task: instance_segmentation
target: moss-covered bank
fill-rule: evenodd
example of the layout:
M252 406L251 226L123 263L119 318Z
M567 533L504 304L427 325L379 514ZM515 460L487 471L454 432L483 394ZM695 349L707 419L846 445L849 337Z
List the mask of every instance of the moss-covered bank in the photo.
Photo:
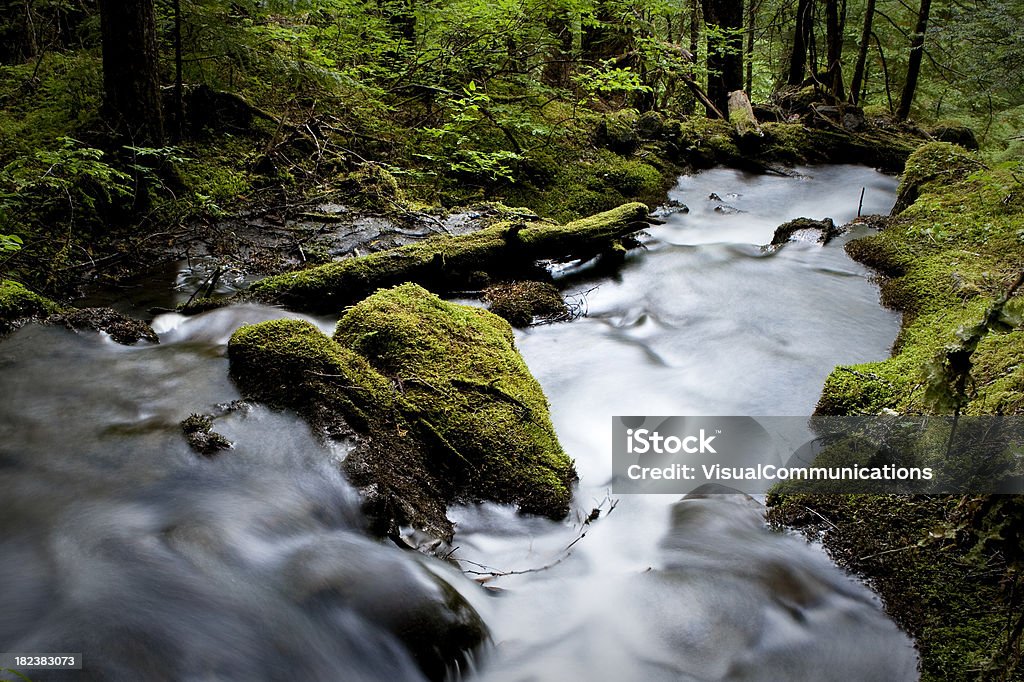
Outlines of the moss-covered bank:
M522 511L561 519L568 511L576 471L555 437L544 394L517 352L509 323L484 310L445 302L417 285L409 284L377 292L349 310L339 322L333 340L302 320L278 320L240 328L232 338L228 348L232 375L247 396L297 410L334 436L355 435L359 443L343 464L353 482L362 489L382 532L392 532L400 525L410 523L450 539L452 529L444 508L456 500L485 500L515 504Z
M837 368L826 382L817 411L824 414L933 413L949 409L949 394L966 414L1021 414L1024 410L1024 330L983 329L975 348L965 342L993 305L1007 293L1024 267L1024 190L1017 163L985 168L971 153L946 143L929 143L910 156L901 189L899 211L879 234L848 244L851 256L883 272L882 301L905 312L903 325L890 360ZM770 499L772 521L801 528L819 538L839 561L869 579L883 596L888 611L918 642L923 680L1020 679L1021 632L1024 627L1021 605L1024 509L1019 497L775 496ZM966 370L969 379L958 389L947 377Z

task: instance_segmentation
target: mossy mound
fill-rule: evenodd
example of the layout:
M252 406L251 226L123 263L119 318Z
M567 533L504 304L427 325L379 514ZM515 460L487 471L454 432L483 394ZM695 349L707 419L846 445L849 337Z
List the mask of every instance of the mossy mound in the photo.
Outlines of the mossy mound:
M560 447L549 418L547 401L515 347L511 327L502 319L484 310L446 302L416 285L408 284L378 292L350 309L339 322L334 339L368 359L372 366L400 386L407 420L421 431L435 452L447 454L466 481L463 489L478 499L516 504L522 511L561 519L568 512L572 483L577 479L572 462Z
M348 195L348 201L357 206L368 209L383 210L390 209L405 199L395 177L381 165L374 163L365 163L357 170L349 174L341 179L340 186Z
M232 336L228 348L232 376L238 381L248 396L269 404L291 408L315 417L318 425L331 428L334 421L322 411L327 407L359 431L365 431L395 409L394 392L388 380L375 371L363 357L337 344L311 323L299 320L281 319L241 327Z
M378 289L412 281L441 293L465 288L486 287L488 278L513 279L536 273L536 260L563 257L588 258L600 254L622 237L646 227L647 208L645 204L631 203L600 214L561 225L550 222L520 218L500 221L476 232L459 236L440 236L398 248L267 278L255 283L250 290L251 295L260 300L308 310L338 310L363 298Z
M971 173L980 169L982 165L977 158L962 147L946 142L935 142L919 146L907 160L903 177L898 189L897 201L892 215L898 215L913 203L929 184L936 183L943 185L956 183Z
M60 306L54 302L31 291L19 283L12 280L0 280L0 334L4 334L18 327L24 320L43 317L60 312Z
M528 281L519 281L495 285L485 290L483 298L488 304L491 312L505 319L514 327L528 327L537 317L547 320L561 319L569 314L564 298L555 286L548 282Z
M479 309L448 303L412 284L378 292L350 310L339 323L335 341L304 320L276 320L242 327L234 333L228 347L232 376L245 396L276 406L296 410L331 437L356 439L357 444L342 465L352 482L362 491L376 533L396 533L401 525L412 525L449 540L453 530L444 510L456 500L486 500L516 504L522 511L560 519L567 513L575 474L572 463L561 449L551 425L544 395L514 347L511 328L497 316Z
M152 328L144 322L124 315L110 308L83 308L64 311L46 318L44 323L63 326L76 331L87 330L107 333L116 342L123 345L132 345L142 340L152 343L159 343L159 338Z

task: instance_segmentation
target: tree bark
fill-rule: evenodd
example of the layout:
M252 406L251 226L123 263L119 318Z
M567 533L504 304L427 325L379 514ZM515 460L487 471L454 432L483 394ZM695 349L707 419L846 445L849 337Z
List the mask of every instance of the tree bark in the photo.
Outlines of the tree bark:
M554 87L565 87L569 85L572 72L573 33L571 19L571 15L567 12L561 12L550 17L547 21L547 27L553 39L553 43L548 55L548 62L543 69L543 78L545 83Z
M787 81L789 85L799 85L804 81L808 54L808 32L813 29L812 20L812 0L799 0L796 15L796 26L794 30L793 48L790 57L789 73Z
M118 137L131 144L157 146L164 141L164 132L160 90L154 4L153 0L99 0L100 7L104 90L103 116Z
M907 76L896 115L898 120L906 120L909 115L915 94L923 56L925 39L930 10L931 0L921 0L916 28L912 39L908 67Z
M717 35L709 34L708 54L707 58L708 80L707 94L719 111L726 111L728 107L729 92L743 89L743 34L744 4L743 0L702 0L702 9L706 24L717 26Z
M850 102L856 105L860 102L862 88L865 81L867 55L869 51L876 0L867 0L863 25L858 52L850 87Z
M753 56L755 39L756 19L756 13L758 4L758 0L748 0L746 27L746 38L745 61L746 72L745 79L745 90L749 100L752 96L753 66Z
M843 46L843 29L845 9L845 1L843 5L843 12L840 11L839 0L826 0L825 16L826 14L826 64L827 84L833 96L838 100L844 99L844 87L842 75L841 59Z

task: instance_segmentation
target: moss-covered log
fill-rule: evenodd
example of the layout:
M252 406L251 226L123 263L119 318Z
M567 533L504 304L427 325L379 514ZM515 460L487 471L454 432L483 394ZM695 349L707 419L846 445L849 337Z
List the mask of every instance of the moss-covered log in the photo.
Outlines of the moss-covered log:
M453 528L444 511L451 502L485 500L514 504L522 511L561 519L568 511L575 470L555 437L544 394L517 352L509 323L484 310L445 302L415 284L380 291L353 307L340 321L333 340L308 322L279 320L242 327L233 335L228 349L232 375L245 395L271 404L297 410L317 426L336 436L355 436L359 444L343 463L351 481L362 490L379 533L394 532L399 525L410 524L450 539Z
M436 237L423 242L264 279L252 285L251 293L256 299L306 310L337 310L354 303L377 289L407 282L416 282L434 291L443 292L487 283L488 278L511 279L533 271L537 260L565 257L588 258L607 250L617 239L646 227L647 206L632 202L610 211L563 225L542 221L504 221L469 235Z

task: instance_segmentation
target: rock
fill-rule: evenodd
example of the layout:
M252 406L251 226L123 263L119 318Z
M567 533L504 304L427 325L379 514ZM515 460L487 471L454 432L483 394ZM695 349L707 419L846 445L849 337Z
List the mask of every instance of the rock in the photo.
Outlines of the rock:
M927 131L929 136L936 141L946 142L958 145L972 151L976 151L980 148L977 139L973 130L967 126L957 125L940 125L934 127Z
M234 334L228 348L232 376L245 396L298 411L316 426L337 437L354 437L358 444L342 465L352 482L362 491L377 533L397 534L399 525L412 525L450 541L453 528L444 511L452 502L486 500L516 505L521 511L560 519L568 513L572 485L576 478L573 464L557 442L543 393L515 348L511 327L499 317L480 309L448 303L412 283L380 291L350 309L339 323L333 340L309 323L297 320L278 320L242 327Z
M568 317L568 310L564 299L558 289L549 283L536 281L506 282L485 289L483 299L488 302L490 311L506 320L514 327L526 327L532 324L536 317L548 322Z
M212 431L213 421L211 417L207 415L193 414L181 422L181 427L186 440L192 448L205 456L211 456L221 450L232 448L232 442L220 434Z
M770 245L776 246L795 241L809 241L814 240L824 245L828 243L835 237L842 233L842 229L835 226L834 221L830 218L818 220L801 217L787 222L777 227Z
M43 321L47 324L58 325L77 331L86 330L106 332L115 342L125 345L132 345L143 339L152 343L159 343L159 338L152 328L146 323L124 315L110 308L83 308L81 309L72 309L49 316Z
M350 309L339 322L334 337L338 343L362 355L378 371L400 386L404 416L413 428L417 429L434 459L443 461L460 482L461 497L516 504L521 511L560 519L568 513L572 485L577 478L572 462L560 447L550 420L546 398L516 349L511 328L506 321L487 311L446 302L412 283L380 291Z
M5 334L17 328L27 319L40 318L56 313L60 310L60 306L54 302L29 290L21 284L12 280L0 280L0 335Z
M671 199L651 213L651 217L657 218L661 218L678 213L689 214L689 209L687 205L675 199Z

